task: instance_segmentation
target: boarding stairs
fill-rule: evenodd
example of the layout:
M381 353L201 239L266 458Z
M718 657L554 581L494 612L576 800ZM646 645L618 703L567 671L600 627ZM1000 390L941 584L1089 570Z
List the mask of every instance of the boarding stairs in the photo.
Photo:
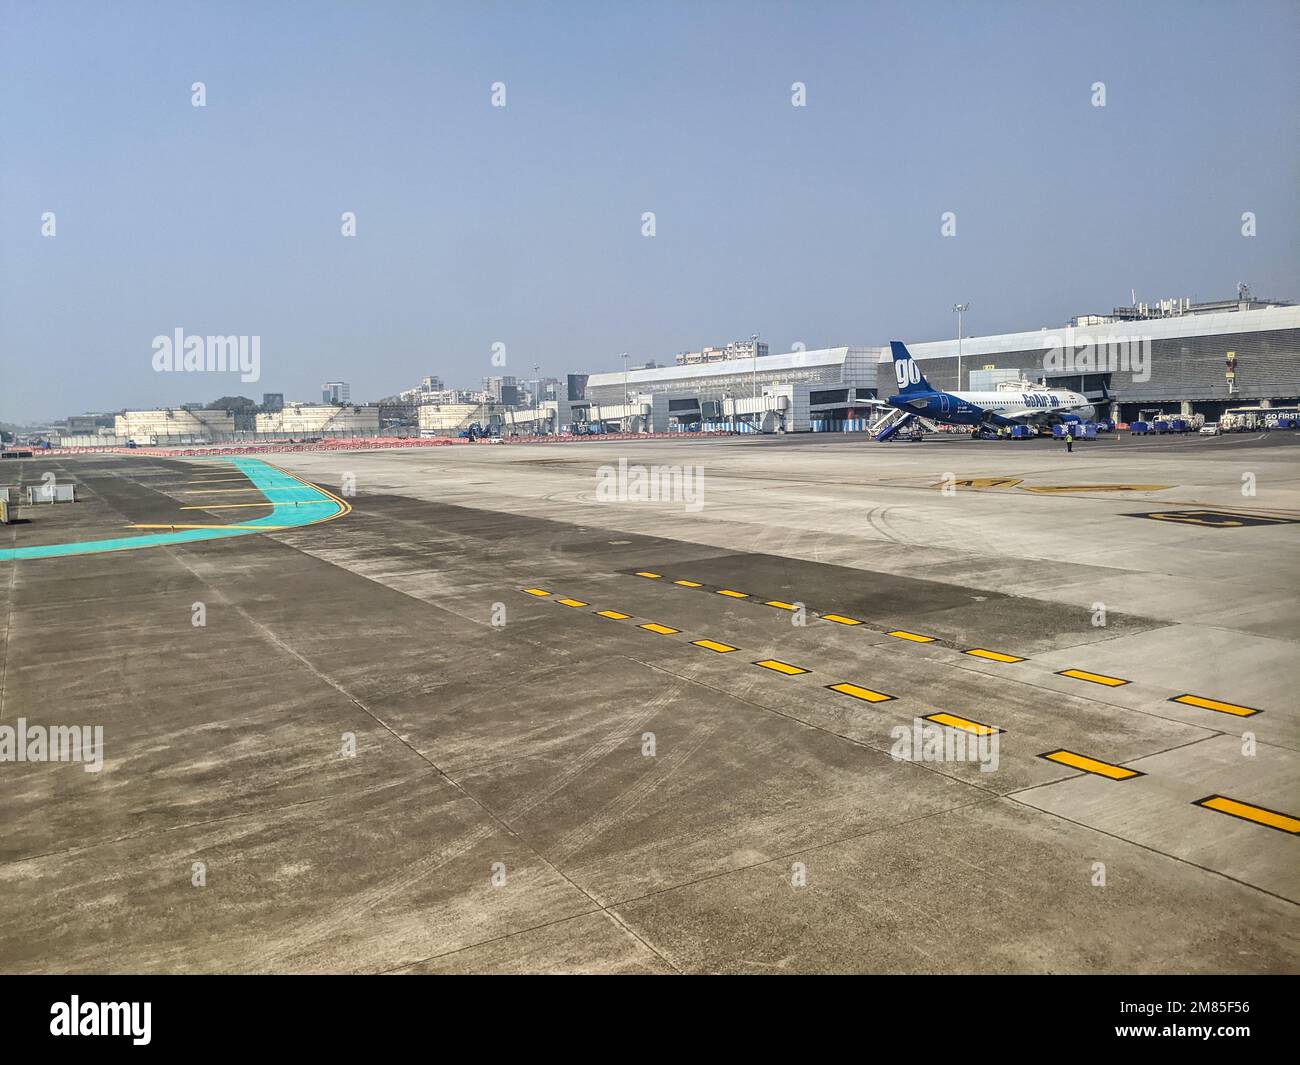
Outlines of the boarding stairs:
M938 430L937 424L914 413L901 410L897 408L892 408L869 428L874 441L881 442L889 440L900 431L914 423L918 423L927 430L933 432Z

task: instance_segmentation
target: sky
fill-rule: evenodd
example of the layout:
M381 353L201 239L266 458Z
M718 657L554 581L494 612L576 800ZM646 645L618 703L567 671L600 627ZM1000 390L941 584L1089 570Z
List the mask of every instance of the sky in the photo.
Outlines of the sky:
M621 369L625 350L638 363L759 333L773 351L955 337L954 302L967 302L966 335L1035 329L1140 299L1229 297L1243 280L1260 296L1300 300L1300 151L1299 4L1281 3L480 3L78 3L0 0L0 420L21 422L269 392L315 401L325 380L350 381L354 402L388 396L434 373L452 386L477 387L488 374L546 375ZM152 341L174 333L260 337L260 380L247 384L231 373L157 373ZM343 212L355 212L356 236L343 236ZM1242 236L1243 212L1255 215L1255 236ZM206 106L193 106L193 83L205 84ZM493 106L493 83L505 85L505 107ZM942 235L944 212L955 214L955 234Z

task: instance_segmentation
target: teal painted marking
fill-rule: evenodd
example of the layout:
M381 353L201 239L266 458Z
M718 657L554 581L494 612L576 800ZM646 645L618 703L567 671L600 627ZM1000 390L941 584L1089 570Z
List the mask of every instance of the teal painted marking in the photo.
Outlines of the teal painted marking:
M267 501L274 508L270 514L253 520L234 522L239 528L215 528L189 529L74 543L40 545L0 550L0 561L71 556L195 542L252 534L267 526L272 529L307 525L346 513L344 506L320 490L296 480L257 459L232 458L231 462L247 477L252 485L266 493L275 493L275 498Z

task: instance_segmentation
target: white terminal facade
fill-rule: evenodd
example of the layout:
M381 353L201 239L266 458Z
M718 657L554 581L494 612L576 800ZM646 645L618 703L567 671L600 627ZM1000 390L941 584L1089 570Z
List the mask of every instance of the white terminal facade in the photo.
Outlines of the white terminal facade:
M665 431L677 424L729 425L740 422L763 431L807 431L814 417L845 417L844 410L866 417L870 406L863 401L876 397L880 348L844 346L688 365L589 375L582 399L572 399L558 411L561 423L583 421L619 422L633 431Z
M945 390L991 390L1000 382L1020 379L1079 390L1099 399L1104 387L1112 402L1102 412L1120 420L1133 420L1143 410L1205 414L1212 419L1231 406L1294 403L1300 395L1300 307L1250 298L1209 304L1171 301L1171 308L1119 308L1111 315L1082 317L1073 326L961 339L958 381L959 341L905 342L933 387ZM632 431L665 431L691 424L795 432L811 430L813 423L872 418L872 400L883 400L897 392L888 345L872 347L841 347L590 375L583 394L548 405L560 426L586 421ZM1227 353L1236 355L1230 378Z

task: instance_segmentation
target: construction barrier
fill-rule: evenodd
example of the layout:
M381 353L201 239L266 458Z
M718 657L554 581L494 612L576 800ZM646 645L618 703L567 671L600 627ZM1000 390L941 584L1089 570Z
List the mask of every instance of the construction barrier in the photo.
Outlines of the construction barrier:
M656 433L605 433L589 435L557 434L549 435L470 439L461 437L378 437L340 438L300 444L278 443L181 447L154 447L144 446L129 448L120 446L35 449L32 457L57 457L78 454L115 454L157 457L206 457L332 451L350 451L434 447L454 445L549 443L679 438L680 432ZM732 435L726 431L696 433L691 435Z

